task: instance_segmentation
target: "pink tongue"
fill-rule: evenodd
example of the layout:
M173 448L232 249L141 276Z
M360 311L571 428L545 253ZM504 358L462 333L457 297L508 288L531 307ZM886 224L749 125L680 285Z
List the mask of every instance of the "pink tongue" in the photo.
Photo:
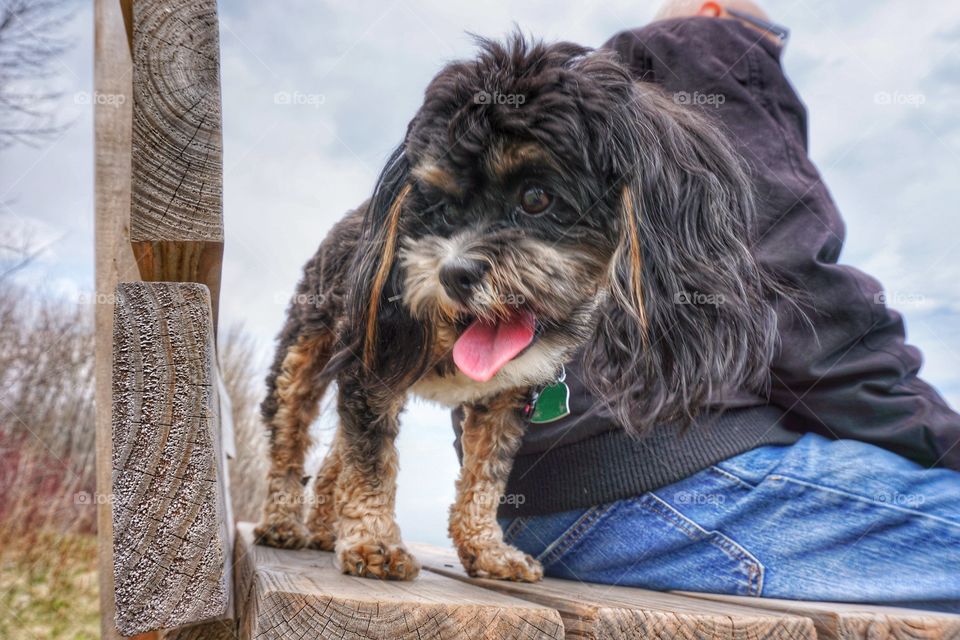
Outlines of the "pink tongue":
M536 319L533 313L526 309L515 314L508 319L490 323L478 319L473 322L456 341L453 350L453 360L463 373L474 380L482 382L491 379L503 366L517 355L533 341Z

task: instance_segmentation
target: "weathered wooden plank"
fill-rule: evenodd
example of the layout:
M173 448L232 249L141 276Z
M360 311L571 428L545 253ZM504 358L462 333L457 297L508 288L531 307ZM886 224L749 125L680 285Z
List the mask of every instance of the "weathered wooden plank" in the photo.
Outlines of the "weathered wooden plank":
M808 617L814 622L819 640L960 640L960 615L946 614L902 608L847 603L814 602L764 598L752 598L699 593L689 593L685 595L726 603L741 604Z
M760 610L744 606L701 600L682 595L548 578L537 584L531 584L472 578L464 572L454 551L415 543L412 549L427 571L558 609L563 619L567 638L614 639L643 638L671 640L675 638L693 639L740 640L770 639L813 640L816 636L812 622L807 618Z
M129 242L128 227L130 203L131 141L131 61L120 8L116 0L96 0L94 7L95 54L94 89L97 95L111 97L111 100L96 100L94 108L95 147L95 269L96 298L95 313L95 375L97 498L110 495L112 480L112 432L111 425L113 302L115 287L122 280L138 280L138 272ZM114 622L112 511L108 500L97 499L99 589L101 620L101 637L105 640L115 640L120 638Z
M223 480L225 476L218 425L219 407L215 377L216 361L208 291L204 285L181 283L128 283L117 286L114 340L113 390L113 507L114 565L117 627L126 634L185 625L225 615L229 613L231 540Z
M239 524L236 538L237 598L241 626L240 637L245 639L332 638L395 638L399 639L562 638L563 630L560 615L553 609L474 587L430 573L423 573L413 582L380 581L343 575L335 565L333 554L317 551L288 551L253 545L253 524Z
M133 53L132 189L130 221L131 243L144 281L201 282L210 288L215 321L217 317L223 248L221 99L219 69L219 42L216 0L138 0L133 3L132 49Z
M191 625L172 630L166 630L159 632L159 637L163 640L237 640L237 625L235 620L229 619L223 619L215 621Z

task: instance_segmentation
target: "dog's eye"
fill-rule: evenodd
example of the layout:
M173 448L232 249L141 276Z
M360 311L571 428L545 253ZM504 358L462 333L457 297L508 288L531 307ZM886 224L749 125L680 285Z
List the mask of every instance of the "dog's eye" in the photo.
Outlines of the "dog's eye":
M440 213L440 217L443 223L448 226L453 224L453 222L456 218L456 211L453 206L444 202L439 208Z
M533 215L540 214L550 207L553 201L553 196L541 186L535 185L527 185L520 191L520 207L525 213Z

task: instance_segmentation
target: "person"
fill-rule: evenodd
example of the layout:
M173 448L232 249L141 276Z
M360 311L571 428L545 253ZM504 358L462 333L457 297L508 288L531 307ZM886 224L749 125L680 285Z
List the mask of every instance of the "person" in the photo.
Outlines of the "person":
M770 270L787 276L804 302L806 317L778 308L781 348L771 367L772 387L768 398L743 393L687 429L664 424L639 441L620 430L583 388L576 359L566 367L571 392L571 415L551 423L530 425L510 477L500 514L506 540L541 560L547 575L584 581L652 588L793 599L879 603L960 613L960 418L919 375L921 352L906 344L902 316L886 307L880 283L860 271L837 263L844 237L844 222L807 153L806 110L782 71L780 57L788 33L751 1L701 2L668 1L651 25L617 34L603 46L618 53L639 81L657 83L677 100L710 113L731 138L752 171L760 207L755 254Z

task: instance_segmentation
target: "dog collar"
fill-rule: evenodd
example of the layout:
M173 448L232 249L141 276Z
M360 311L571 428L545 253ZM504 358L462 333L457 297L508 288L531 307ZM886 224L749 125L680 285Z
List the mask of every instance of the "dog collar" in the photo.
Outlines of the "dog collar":
M569 401L570 391L565 382L566 373L563 365L556 381L549 385L544 385L533 389L523 411L523 416L532 424L546 424L570 415Z

